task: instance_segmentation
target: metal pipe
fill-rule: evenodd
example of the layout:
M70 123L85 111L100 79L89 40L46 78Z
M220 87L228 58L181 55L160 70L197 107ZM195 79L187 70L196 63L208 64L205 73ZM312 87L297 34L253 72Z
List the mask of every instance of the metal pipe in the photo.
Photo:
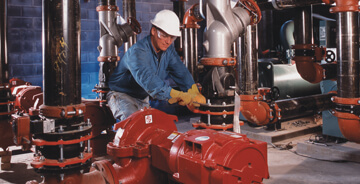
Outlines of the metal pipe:
M229 0L200 0L200 5L199 7L201 16L206 18L206 30L204 34L205 35L203 44L205 51L204 58L227 58L231 57L231 46L234 41L238 38L240 34L244 32L247 25L250 25L250 17L247 10L243 9L245 8L237 7L231 9Z
M321 94L319 95L315 95L295 98L275 101L277 107L281 109L280 116L281 114L281 121L285 121L302 117L309 116L322 112L322 111L331 109L335 108L335 104L331 101L331 97L336 95L334 94Z
M198 81L197 76L197 67L198 57L197 44L198 46L197 37L197 29L195 28L185 28L183 34L184 34L183 39L183 50L184 62L186 66L192 75L194 79L195 83L196 82Z
M237 64L238 64L237 70L239 81L240 94L245 95L252 95L258 93L258 50L257 29L257 25L250 26L250 25L246 27L245 33L238 42L242 44L238 46L239 50L238 56L238 60Z
M263 11L268 10L272 10L277 9L275 10L280 10L288 8L302 7L304 6L315 5L323 3L323 0L257 0L257 3L261 10Z
M198 53L197 46L198 48L197 34L197 30L201 27L196 23L198 22L202 20L203 20L200 16L198 6L198 4L195 4L187 10L182 21L183 21L183 56L184 62L186 66L192 75L194 79L195 82L198 82L197 68L198 58Z
M185 13L185 2L187 2L187 0L172 0L173 4L173 10L179 18L179 19L181 23L183 22L183 18ZM181 54L184 50L182 35L182 36L178 38L174 41L174 45L176 50L179 54L179 55L183 55ZM186 47L185 48L186 50Z
M42 34L43 38L43 58L44 104L50 106L63 106L81 103L81 81L80 36L80 6L79 1L69 0L43 0L43 30Z
M136 17L136 9L135 0L123 0L123 16L126 21L129 17L137 18ZM137 37L136 35L132 35L134 36L129 37L127 42L124 43L124 51L127 52L127 51L131 46L137 42Z
M295 44L312 44L314 43L313 38L313 25L311 13L312 13L312 8L310 7L303 7L305 8L301 8L297 9L297 12L294 20L295 32L294 34Z
M0 72L1 70L0 77L0 84L8 83L9 82L8 69L8 63L7 44L7 0L2 0L0 3L0 37L0 62Z
M359 37L358 12L338 12L337 15L337 37L338 41L337 56L338 66L337 71L338 75L337 80L338 93L337 96L344 98L359 98Z

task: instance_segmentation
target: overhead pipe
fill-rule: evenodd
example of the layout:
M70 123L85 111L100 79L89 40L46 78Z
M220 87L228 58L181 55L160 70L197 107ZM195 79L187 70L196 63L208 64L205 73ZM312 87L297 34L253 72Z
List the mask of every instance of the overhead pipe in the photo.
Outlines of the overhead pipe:
M175 13L179 18L180 23L184 22L183 21L184 16L185 12L185 5L188 0L171 0L173 3L173 10ZM184 49L187 47L184 48L183 43L183 37L184 35L179 36L181 37L176 38L176 40L174 42L175 49L179 55L179 56L183 56ZM180 29L184 28L183 27L182 25Z
M123 0L123 15L124 19L128 21L129 24L131 20L133 18L137 19L136 18L136 7L135 0ZM128 38L127 42L124 43L124 52L127 52L128 49L137 42L137 35L133 35Z
M360 119L359 106L360 103L359 74L359 9L358 0L329 0L328 4L336 2L336 7L329 8L331 13L336 13L337 27L337 59L338 63L337 68L338 75L337 82L337 96L333 98L336 105L335 111L333 112L336 117L338 117L339 128L346 139L359 143L360 143Z
M197 32L200 27L197 23L198 22L203 20L204 19L200 16L199 7L199 3L192 5L185 13L183 20L183 52L183 56L184 62L186 66L192 75L195 82L198 82L198 69L197 71L198 63L198 51L197 49L198 45L197 36L198 38Z

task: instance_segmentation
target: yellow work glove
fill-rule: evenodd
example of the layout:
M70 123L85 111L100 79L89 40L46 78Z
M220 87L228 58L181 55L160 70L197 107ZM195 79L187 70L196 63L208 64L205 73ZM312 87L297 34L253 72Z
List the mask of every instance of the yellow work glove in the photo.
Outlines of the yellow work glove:
M206 103L206 99L199 91L196 85L197 84L193 84L191 88L188 90L188 94L189 93L193 96L191 104L196 107L198 107L201 105L199 104L204 104Z
M178 90L173 89L170 91L170 95L172 98L167 101L171 104L178 102L180 106L181 105L184 106L190 104L192 102L192 98L195 97L190 94L190 93L178 91Z

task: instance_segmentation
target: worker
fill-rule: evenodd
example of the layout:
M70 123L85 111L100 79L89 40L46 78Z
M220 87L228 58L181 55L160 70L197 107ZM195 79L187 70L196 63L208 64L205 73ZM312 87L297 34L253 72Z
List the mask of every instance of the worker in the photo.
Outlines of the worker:
M120 61L109 79L109 86L110 90L107 96L108 104L115 118L121 121L125 119L133 113L145 107L149 107L149 96L155 99L162 100L167 100L170 104L177 103L181 105L200 106L198 105L205 102L205 97L201 95L190 73L180 59L172 43L175 39L181 35L179 19L175 13L169 10L162 10L156 14L154 18L150 21L152 25L149 35L132 46L128 50ZM168 75L176 83L180 90L173 89L165 80Z

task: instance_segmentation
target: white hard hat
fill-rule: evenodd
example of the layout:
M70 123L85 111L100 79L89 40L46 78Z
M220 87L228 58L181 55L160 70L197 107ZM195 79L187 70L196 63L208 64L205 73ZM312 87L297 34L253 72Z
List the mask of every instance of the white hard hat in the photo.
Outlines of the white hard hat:
M172 36L181 36L180 27L180 22L178 17L173 11L169 10L162 10L156 14L154 18L155 19L150 20L151 24L155 26L166 32L168 34Z

